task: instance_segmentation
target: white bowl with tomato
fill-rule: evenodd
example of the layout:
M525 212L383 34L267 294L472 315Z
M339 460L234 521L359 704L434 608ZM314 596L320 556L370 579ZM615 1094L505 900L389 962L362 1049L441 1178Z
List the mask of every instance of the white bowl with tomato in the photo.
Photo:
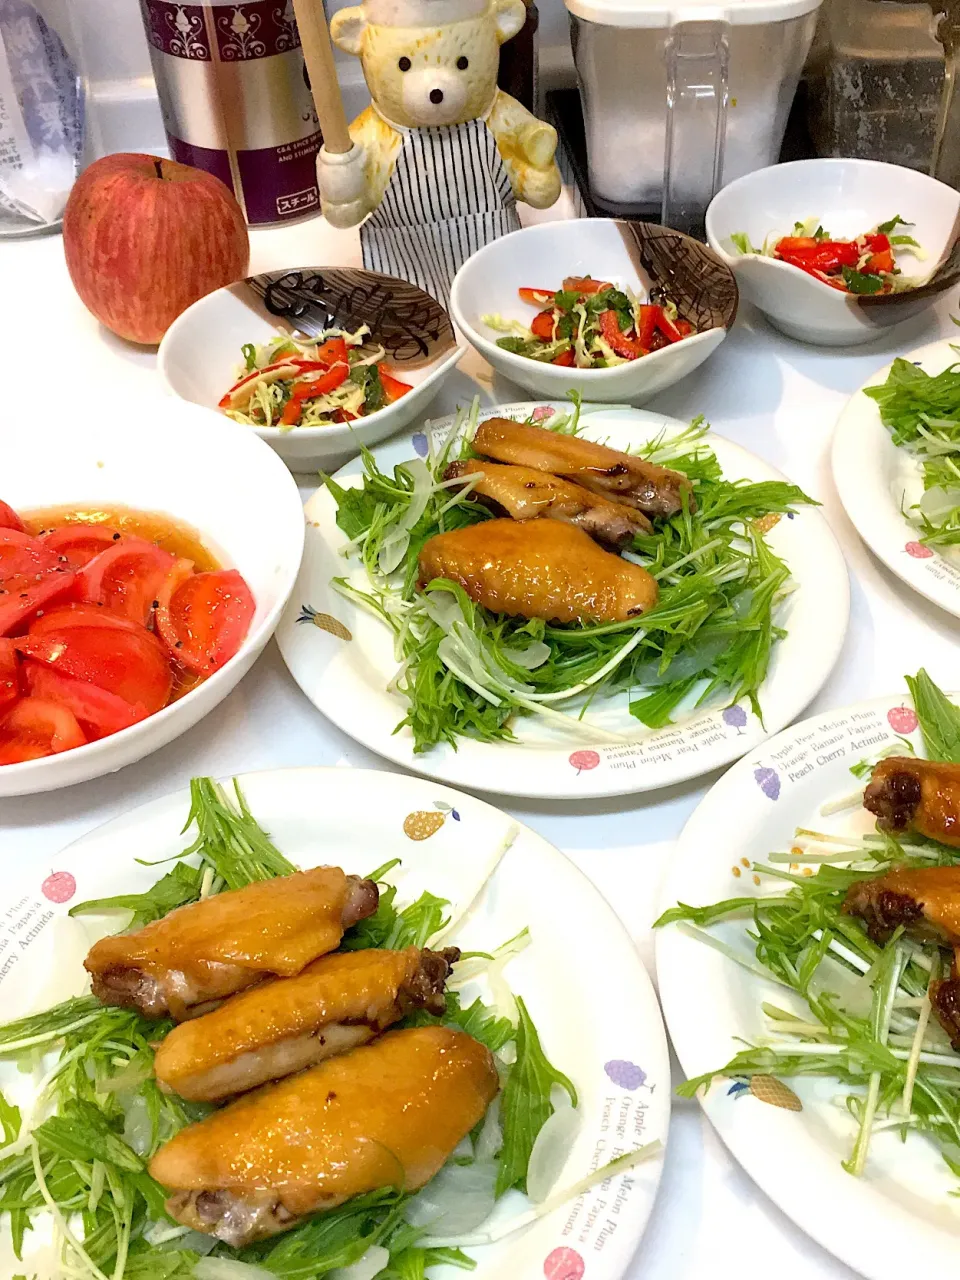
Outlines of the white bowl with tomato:
M792 162L752 172L723 188L708 206L705 225L708 243L734 270L742 295L761 309L774 326L789 336L814 345L845 346L870 342L891 326L919 312L956 280L950 273L929 281L953 249L960 206L959 192L922 173L891 164L867 160L825 158Z
M24 432L5 441L0 514L0 797L49 791L110 773L147 755L193 726L234 688L271 637L295 581L303 549L304 521L296 485L281 461L253 434L237 442L232 428L198 409L161 400L138 404L134 431L128 413L103 411L83 422L48 423L41 437ZM162 451L146 445L162 438Z
M182 313L165 334L158 351L158 370L167 388L177 396L222 414L239 431L246 431L266 441L294 472L308 472L357 454L360 445L374 445L421 417L464 352L450 337L447 346L412 367L393 365L375 336L356 326L308 341L281 330L236 287L226 287L205 296Z
M661 227L602 218L542 223L507 235L482 248L459 269L451 290L451 314L459 330L499 373L540 395L555 398L575 390L591 401L640 403L691 373L720 345L736 315L738 296L733 273L710 249L682 234Z

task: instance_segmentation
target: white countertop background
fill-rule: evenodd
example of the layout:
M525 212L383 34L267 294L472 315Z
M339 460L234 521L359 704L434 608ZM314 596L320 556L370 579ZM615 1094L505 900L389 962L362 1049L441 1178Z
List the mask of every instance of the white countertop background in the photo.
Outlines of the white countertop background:
M952 296L868 346L845 353L804 347L780 336L746 304L733 332L712 358L686 381L646 406L686 419L703 412L716 430L773 464L820 502L844 550L851 576L852 608L850 631L837 667L808 713L903 689L902 676L924 664L939 683L955 688L960 623L910 592L865 550L839 506L829 471L830 431L848 395L893 356L957 332L949 315L960 303ZM301 695L272 644L231 696L193 730L137 766L55 794L0 801L0 872L29 865L38 870L66 844L118 813L186 785L191 776L305 765L391 769L389 765L339 732ZM0 243L0 373L6 393L0 406L0 497L3 491L3 435L20 429L41 432L46 414L69 413L82 431L84 420L104 412L125 413L135 433L138 405L163 393L154 374L155 357L105 333L76 299L66 273L59 235ZM855 1274L812 1243L766 1198L729 1156L694 1102L675 1102L664 1180L655 1214L626 1280L702 1280L706 1277L848 1280ZM564 850L609 898L652 970L651 924L677 835L717 774L658 793L593 802L505 802L486 796ZM252 271L323 262L360 263L356 231L335 232L319 219L293 226L254 232ZM470 352L430 411L436 417L478 392L487 403L525 398L525 392L498 378ZM164 440L143 440L145 462ZM697 1000L696 973L690 973L690 999ZM237 495L255 510L257 494ZM316 486L305 476L304 497Z

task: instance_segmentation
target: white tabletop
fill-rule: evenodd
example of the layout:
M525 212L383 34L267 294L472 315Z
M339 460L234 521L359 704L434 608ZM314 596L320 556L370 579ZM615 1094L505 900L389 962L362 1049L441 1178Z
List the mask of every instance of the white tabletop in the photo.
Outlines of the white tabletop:
M779 336L749 306L743 306L735 330L713 357L684 383L657 398L649 407L686 419L703 412L716 430L778 467L821 503L847 557L852 587L852 625L838 665L809 712L817 712L904 688L902 676L924 664L937 682L956 684L957 622L905 588L864 549L840 508L829 473L831 428L848 395L895 355L955 333L948 299L869 346L848 354L805 347ZM299 691L272 645L231 696L193 730L146 760L117 774L49 795L4 800L0 806L0 857L6 865L42 864L64 845L116 814L185 785L193 774L221 775L304 764L388 769L392 767L333 728ZM0 375L7 390L0 414L0 498L3 490L3 432L41 429L45 414L62 413L125 412L136 431L138 403L163 394L154 375L155 356L110 336L86 313L69 284L59 236L0 243ZM676 1102L660 1202L627 1280L699 1280L712 1274L846 1280L854 1275L797 1230L732 1161L694 1103ZM611 900L652 972L651 924L676 837L716 774L661 793L586 803L503 801L502 806L564 850ZM253 271L310 263L360 263L357 232L337 232L318 220L253 234ZM498 378L471 352L431 410L438 415L478 391L488 403L526 398L522 390ZM695 1001L696 974L689 975Z

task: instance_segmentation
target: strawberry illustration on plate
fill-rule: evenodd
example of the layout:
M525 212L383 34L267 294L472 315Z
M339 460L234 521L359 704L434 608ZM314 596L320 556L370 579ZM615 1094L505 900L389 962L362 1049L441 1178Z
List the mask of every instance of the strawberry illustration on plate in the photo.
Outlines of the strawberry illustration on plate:
M904 549L907 554L914 558L921 559L931 558L934 554L932 549L917 541L911 541L906 543Z
M43 882L41 886L41 892L46 899L57 904L67 903L74 895L77 887L75 877L67 871L59 871L50 874Z
M915 731L918 726L918 718L912 707L900 706L888 710L887 719L891 728L898 734L909 734Z
M570 765L576 768L578 775L585 770L591 770L595 768L600 764L601 760L599 753L591 749L581 749L570 754L569 759Z

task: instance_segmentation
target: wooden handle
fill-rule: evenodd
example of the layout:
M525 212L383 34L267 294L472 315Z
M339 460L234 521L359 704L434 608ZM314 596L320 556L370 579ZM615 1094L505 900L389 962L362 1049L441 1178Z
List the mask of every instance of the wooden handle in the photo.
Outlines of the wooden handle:
M352 150L352 145L340 90L330 37L322 6L322 0L294 0L294 9L313 98L326 150L332 153L342 154Z

